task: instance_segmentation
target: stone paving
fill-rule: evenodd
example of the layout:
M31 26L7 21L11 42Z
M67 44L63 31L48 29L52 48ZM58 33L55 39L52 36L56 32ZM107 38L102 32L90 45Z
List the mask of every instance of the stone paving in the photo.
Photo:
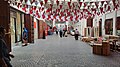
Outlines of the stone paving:
M74 37L70 36L69 37L65 37L61 38L56 35L51 35L53 36L48 36L47 39L43 39L35 40L35 43L33 44L29 44L29 45L24 47L20 46L14 46L13 51L14 56L15 54L15 58L13 58L11 62L13 66L14 67L120 67L120 54L115 52L111 52L111 55L109 56L104 56L96 55L92 53L92 47L85 43L79 40L78 41L74 40Z

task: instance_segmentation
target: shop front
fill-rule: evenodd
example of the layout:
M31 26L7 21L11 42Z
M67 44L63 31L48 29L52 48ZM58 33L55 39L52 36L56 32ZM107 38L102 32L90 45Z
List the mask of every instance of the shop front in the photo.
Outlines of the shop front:
M11 42L12 44L17 43L22 41L22 34L24 23L24 13L21 12L11 7L10 10L10 23L11 37Z

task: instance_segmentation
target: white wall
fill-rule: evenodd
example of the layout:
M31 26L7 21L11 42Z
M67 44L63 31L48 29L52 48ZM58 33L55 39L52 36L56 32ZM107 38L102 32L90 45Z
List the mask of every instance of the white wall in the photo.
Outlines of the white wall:
M110 19L114 17L114 11L113 11L109 13L106 13L106 19Z
M120 18L120 9L118 10L117 11L117 18L119 16Z
M84 35L84 28L88 27L87 26L87 20L86 19L82 19L81 22L81 35Z

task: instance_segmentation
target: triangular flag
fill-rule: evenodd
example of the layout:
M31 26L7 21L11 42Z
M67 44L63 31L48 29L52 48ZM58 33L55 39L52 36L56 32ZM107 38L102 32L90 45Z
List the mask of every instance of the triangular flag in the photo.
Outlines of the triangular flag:
M45 4L46 4L48 0L44 0Z
M83 2L79 2L80 7L81 7L82 3Z
M58 0L56 2L58 7L59 4L59 1Z
M40 2L41 6L43 5L43 1Z
M62 5L60 5L60 9L62 9Z

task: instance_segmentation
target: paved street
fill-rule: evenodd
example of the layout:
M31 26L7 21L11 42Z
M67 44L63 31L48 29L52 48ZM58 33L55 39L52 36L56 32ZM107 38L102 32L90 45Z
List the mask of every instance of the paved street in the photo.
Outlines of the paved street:
M110 56L106 56L94 55L92 52L92 47L85 43L79 40L80 41L73 40L75 39L71 36L69 37L65 37L61 38L56 35L51 35L53 36L48 36L47 39L43 39L35 40L35 43L24 47L20 46L14 46L13 51L13 53L15 56L14 60L13 58L11 62L13 66L14 67L120 67L120 55L119 53L111 52L111 54Z

